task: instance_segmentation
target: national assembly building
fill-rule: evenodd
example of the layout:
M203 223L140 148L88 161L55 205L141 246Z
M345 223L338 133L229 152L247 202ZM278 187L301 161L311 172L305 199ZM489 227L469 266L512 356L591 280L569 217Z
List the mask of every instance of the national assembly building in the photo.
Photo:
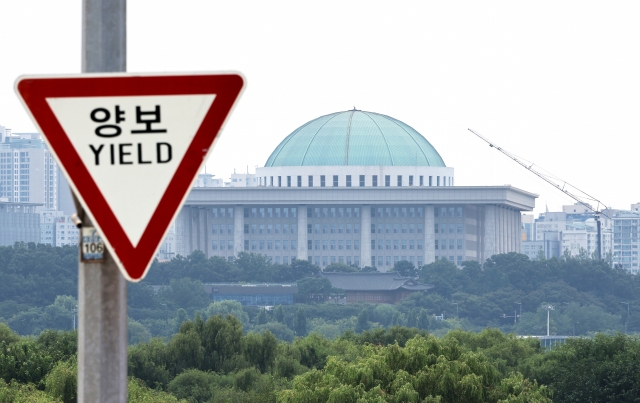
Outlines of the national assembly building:
M521 212L533 210L536 195L510 186L455 186L454 168L446 166L441 156L427 139L407 124L388 116L354 109L322 116L306 123L291 133L273 150L264 167L257 168L255 174L234 174L228 183L209 177L199 178L197 187L193 188L175 223L175 253L185 256L198 249L208 257L218 256L231 260L241 252L267 255L273 263L288 264L294 259L305 259L321 267L337 262L360 267L374 266L380 271L386 271L399 261L406 260L418 266L446 258L458 265L467 260L483 261L495 254L521 251Z

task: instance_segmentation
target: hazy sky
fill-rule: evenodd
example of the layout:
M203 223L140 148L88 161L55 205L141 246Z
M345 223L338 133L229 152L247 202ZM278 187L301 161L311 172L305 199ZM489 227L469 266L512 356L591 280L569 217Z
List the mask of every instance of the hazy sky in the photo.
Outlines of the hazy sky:
M191 1L130 0L128 6L128 72L242 71L248 84L207 164L207 171L226 178L235 169L240 172L263 165L271 152L285 136L316 116L353 108L387 114L412 126L432 143L448 166L455 167L456 185L512 185L540 195L535 211L554 210L573 201L484 143L466 129L474 129L505 148L581 188L614 208L629 208L629 204L640 201L638 172L640 99L640 3L636 1L595 2L591 1L412 1ZM9 0L1 2L0 124L19 132L36 130L12 90L16 78L22 74L78 73L80 69L81 1Z

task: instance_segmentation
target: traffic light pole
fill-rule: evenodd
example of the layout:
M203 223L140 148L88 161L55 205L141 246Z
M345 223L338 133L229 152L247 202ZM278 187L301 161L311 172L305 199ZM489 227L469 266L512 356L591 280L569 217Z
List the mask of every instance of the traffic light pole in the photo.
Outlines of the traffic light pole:
M127 403L127 283L109 252L105 249L103 262L79 262L78 297L78 403ZM126 72L126 0L83 0L82 19L82 73L115 72ZM74 195L79 225L91 228L91 222Z

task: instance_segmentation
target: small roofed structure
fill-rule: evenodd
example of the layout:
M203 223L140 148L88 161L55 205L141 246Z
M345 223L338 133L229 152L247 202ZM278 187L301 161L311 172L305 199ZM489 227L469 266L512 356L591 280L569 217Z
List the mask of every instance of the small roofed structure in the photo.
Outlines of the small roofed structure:
M414 292L431 290L434 286L427 284L422 284L411 278L400 276L397 272L383 273L347 273L325 272L321 274L331 282L332 287L344 290L347 303L365 302L370 303L388 303L393 304L398 302L405 298Z

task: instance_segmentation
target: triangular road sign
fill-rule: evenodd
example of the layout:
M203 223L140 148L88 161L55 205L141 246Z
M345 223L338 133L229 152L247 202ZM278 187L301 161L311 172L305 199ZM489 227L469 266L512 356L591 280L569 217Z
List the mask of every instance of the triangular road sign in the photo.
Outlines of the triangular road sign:
M242 89L244 81L239 74L145 75L123 74L102 74L49 77L20 77L16 84L16 90L36 123L79 200L101 234L125 277L131 281L139 281L144 277L171 224L185 200L195 178Z

